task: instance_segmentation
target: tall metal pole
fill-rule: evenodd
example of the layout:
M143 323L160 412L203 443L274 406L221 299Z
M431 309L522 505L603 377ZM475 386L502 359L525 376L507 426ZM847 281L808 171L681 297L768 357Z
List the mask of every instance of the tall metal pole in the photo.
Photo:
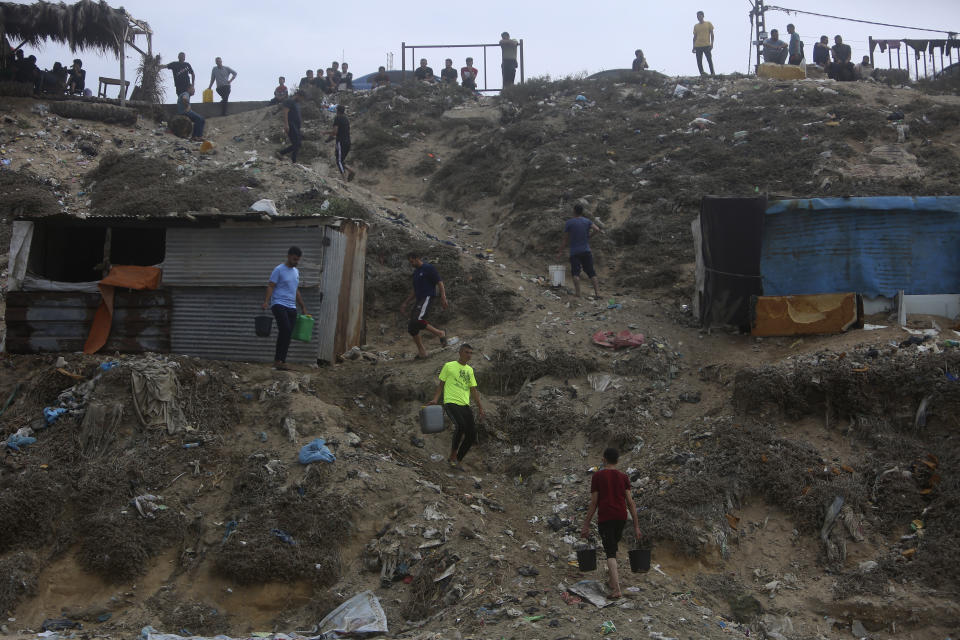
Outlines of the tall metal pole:
M755 68L756 72L762 59L762 53L763 41L767 38L767 34L765 24L765 13L764 0L755 0L754 7L751 13L755 16L755 23L756 27L755 34L755 39L757 58L757 62Z
M519 39L519 53L520 75L520 84L523 84L525 76L524 73L524 43L523 39Z

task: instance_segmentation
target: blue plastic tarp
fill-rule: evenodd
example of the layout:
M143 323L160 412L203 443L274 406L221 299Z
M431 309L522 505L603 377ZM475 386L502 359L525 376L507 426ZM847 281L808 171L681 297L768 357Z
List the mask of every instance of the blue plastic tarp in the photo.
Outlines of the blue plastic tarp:
M764 222L761 268L764 296L853 292L873 297L894 297L899 290L915 295L960 293L960 262L957 258L957 249L960 245L960 197L954 196L932 197L894 197L840 198L779 201L768 205Z
M335 456L325 444L325 439L319 438L312 441L301 449L299 453L299 462L302 464L309 464L313 462L335 462Z

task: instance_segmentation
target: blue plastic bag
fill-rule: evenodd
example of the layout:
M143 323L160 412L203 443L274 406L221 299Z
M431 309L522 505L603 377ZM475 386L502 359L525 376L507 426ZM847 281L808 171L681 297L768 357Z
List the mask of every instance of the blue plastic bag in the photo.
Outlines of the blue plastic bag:
M67 408L60 407L54 408L48 407L44 408L43 412L47 425L49 425L56 421L60 416L67 412Z
M36 443L37 439L33 437L25 436L20 436L15 434L11 434L6 441L6 446L14 451L19 452L22 447Z
M334 462L336 458L325 444L325 440L319 437L303 447L299 453L299 462L304 465L316 462Z

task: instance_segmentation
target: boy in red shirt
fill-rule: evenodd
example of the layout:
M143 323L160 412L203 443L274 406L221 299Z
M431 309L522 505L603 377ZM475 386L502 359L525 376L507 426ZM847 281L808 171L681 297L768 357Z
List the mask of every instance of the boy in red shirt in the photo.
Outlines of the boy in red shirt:
M593 475L591 483L591 500L587 515L582 527L581 533L584 538L589 537L591 522L595 512L598 512L598 530L606 554L609 576L610 598L614 599L622 597L618 576L617 546L622 537L623 529L626 523L628 507L633 523L635 536L639 541L641 534L639 527L636 508L630 489L630 481L627 475L617 469L619 454L617 448L606 448L603 454L603 468Z

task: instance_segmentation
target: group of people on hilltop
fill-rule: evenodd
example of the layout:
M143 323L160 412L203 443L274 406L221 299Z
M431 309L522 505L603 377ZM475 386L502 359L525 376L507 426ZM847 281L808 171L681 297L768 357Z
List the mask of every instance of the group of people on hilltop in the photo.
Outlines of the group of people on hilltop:
M78 95L91 96L92 92L86 88L85 78L86 74L81 59L75 59L69 67L56 61L51 69L42 70L38 67L36 55L25 56L24 51L19 48L15 50L5 50L0 60L0 81L18 82L32 85L35 93Z
M474 61L473 57L466 57L464 66L459 69L459 76L457 69L453 67L453 60L449 58L445 59L444 67L441 71L439 78L436 77L426 58L420 59L419 65L414 71L414 75L417 80L430 83L435 82L450 85L457 85L458 79L462 87L476 91L479 72L474 66ZM509 32L501 32L501 38L498 44L501 48L502 58L501 70L502 74L502 86L507 87L515 84L517 70L519 66L518 55L519 41L510 37ZM389 85L389 79L384 67L380 67L374 79L374 87Z
M318 89L327 95L344 90L353 90L353 74L349 70L349 65L345 61L341 64L337 61L333 61L330 67L324 69L318 68L315 75L313 69L307 69L304 77L300 79L298 86L300 91L306 91L312 88ZM285 86L285 79L281 77L280 84L274 92L274 99L282 99L289 96Z
M835 36L834 45L830 47L828 38L825 34L813 47L813 62L825 70L831 79L846 81L869 77L874 69L868 56L864 56L859 64L853 65L851 47L843 42L842 35ZM789 36L786 42L780 39L779 29L772 29L768 37L762 40L762 55L765 62L778 64L801 65L805 62L804 44L794 24L788 24L786 28ZM693 52L696 56L698 68L701 75L707 75L702 64L705 57L709 67L710 75L714 75L714 68L712 58L712 50L715 43L715 32L713 24L705 19L704 11L697 11L697 22L693 28ZM633 71L641 71L648 66L641 50L637 50L633 66Z

